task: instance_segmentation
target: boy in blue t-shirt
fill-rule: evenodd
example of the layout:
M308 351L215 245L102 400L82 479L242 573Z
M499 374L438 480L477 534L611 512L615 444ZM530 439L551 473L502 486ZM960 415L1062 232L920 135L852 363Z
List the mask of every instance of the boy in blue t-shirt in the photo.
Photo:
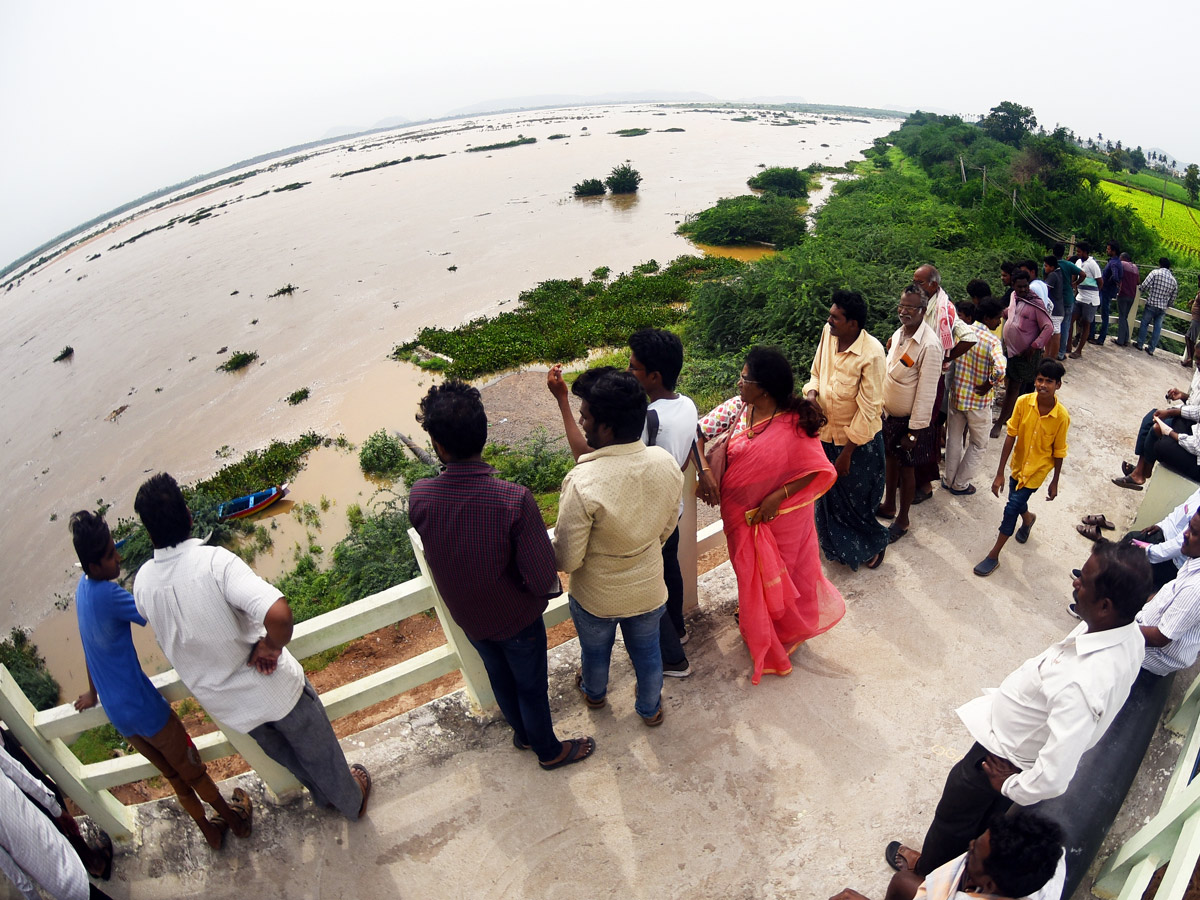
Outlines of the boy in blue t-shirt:
M74 546L84 572L76 590L76 610L89 679L89 690L74 701L76 710L91 708L101 698L110 721L134 748L154 764L174 788L181 806L196 822L212 849L220 849L227 829L239 837L250 836L252 811L250 799L240 787L234 790L231 802L223 799L178 716L143 672L132 639L130 623L147 624L136 608L133 596L114 582L119 573L121 559L104 518L86 510L75 513L69 520ZM212 820L206 818L203 801L207 801L217 813Z

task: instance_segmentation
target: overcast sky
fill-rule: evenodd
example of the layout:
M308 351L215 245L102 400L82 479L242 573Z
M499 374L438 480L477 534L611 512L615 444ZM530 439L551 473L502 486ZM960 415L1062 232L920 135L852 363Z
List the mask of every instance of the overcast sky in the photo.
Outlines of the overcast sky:
M769 96L825 103L979 113L1006 99L1033 107L1040 123L1168 151L1184 162L1200 161L1200 106L1188 42L1200 23L1200 4L1179 1L1132 7L1107 0L1052 12L1044 3L1019 0L1008 5L864 0L850 4L770 2L743 7L728 3L613 0L602 2L362 2L169 2L0 0L0 205L0 266L57 234L147 192L267 151L324 137L336 126L363 129L391 116L422 120L489 100L547 94L595 95L625 91L697 91L725 101Z

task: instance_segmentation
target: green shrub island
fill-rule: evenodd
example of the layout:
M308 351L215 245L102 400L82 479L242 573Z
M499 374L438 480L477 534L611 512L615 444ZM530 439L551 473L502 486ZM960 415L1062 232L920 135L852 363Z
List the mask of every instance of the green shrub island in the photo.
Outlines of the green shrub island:
M217 371L233 372L237 371L248 366L259 358L257 352L253 351L236 351L224 362L217 367Z
M755 190L774 193L779 196L795 199L807 199L809 191L810 173L794 167L768 167L749 179L747 183L749 187Z
M636 193L643 177L627 162L614 167L605 181L608 188L614 194Z
M776 249L785 249L799 245L805 234L804 205L799 201L770 193L760 195L746 195L718 200L716 205L688 218L678 226L678 232L699 243L724 246L764 243L773 245Z
M600 179L591 178L593 179L586 179L574 185L573 191L576 197L584 197L601 196L605 194L607 189L604 182Z

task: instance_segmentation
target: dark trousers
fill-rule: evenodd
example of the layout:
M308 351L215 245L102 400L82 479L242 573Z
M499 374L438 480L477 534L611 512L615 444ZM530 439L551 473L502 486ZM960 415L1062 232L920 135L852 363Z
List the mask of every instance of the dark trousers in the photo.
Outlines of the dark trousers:
M1128 315L1134 303L1134 297L1119 297L1117 298L1118 316L1118 322L1116 342L1119 346L1126 346L1130 338L1128 319Z
M683 615L683 602L684 586L678 559L678 548L680 535L678 526L662 547L664 579L667 589L666 610L660 621L660 650L664 664L676 664L686 661L686 655L680 642L681 637L685 634L685 625Z
M1145 473L1148 477L1152 472L1154 464L1161 463L1173 472L1194 480L1200 479L1200 461L1174 439L1168 436L1160 436L1154 431L1153 422L1156 410L1151 409L1144 417L1140 425L1137 439L1135 443L1135 453L1146 460ZM1191 434L1196 423L1180 418L1173 418L1168 423L1178 434Z
M1112 298L1101 299L1099 304L1100 320L1099 324L1093 320L1090 337L1103 344L1109 335L1109 328Z
M964 757L951 769L935 812L935 817L924 839L920 859L914 871L923 877L966 851L969 843L983 833L994 816L1004 814L1012 804L1011 800L993 789L981 767L989 751L976 742Z
M1168 560L1150 564L1155 588L1159 589L1177 577L1179 570L1173 561ZM1146 530L1128 532L1120 543L1127 543L1131 540L1137 540L1153 544L1163 543L1163 535L1160 529L1150 534Z
M484 663L500 710L513 730L517 743L531 746L542 763L552 761L561 753L562 745L554 731L548 695L547 637L543 619L539 616L534 622L511 637L503 640L478 640L468 637Z

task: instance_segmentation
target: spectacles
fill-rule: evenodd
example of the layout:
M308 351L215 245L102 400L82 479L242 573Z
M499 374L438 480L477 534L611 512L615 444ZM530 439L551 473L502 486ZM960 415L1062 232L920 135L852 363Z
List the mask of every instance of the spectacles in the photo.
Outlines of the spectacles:
M898 308L899 310L914 311L919 311L923 310L923 307L914 305L899 304Z
M737 380L737 384L758 384L759 382L753 379L748 378L744 376L739 376Z

